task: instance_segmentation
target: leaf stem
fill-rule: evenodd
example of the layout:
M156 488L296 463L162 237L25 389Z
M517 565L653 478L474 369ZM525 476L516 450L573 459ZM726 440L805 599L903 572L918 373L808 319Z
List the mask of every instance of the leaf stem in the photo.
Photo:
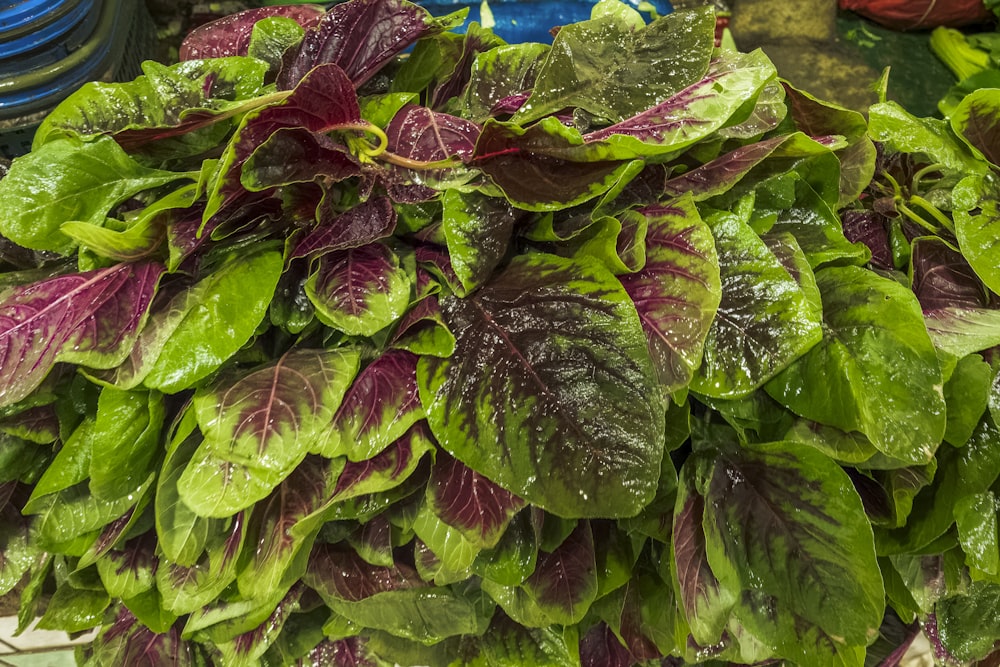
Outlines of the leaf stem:
M954 223L935 206L927 200L921 196L915 194L910 197L910 202L918 206L930 215L946 229L955 234Z

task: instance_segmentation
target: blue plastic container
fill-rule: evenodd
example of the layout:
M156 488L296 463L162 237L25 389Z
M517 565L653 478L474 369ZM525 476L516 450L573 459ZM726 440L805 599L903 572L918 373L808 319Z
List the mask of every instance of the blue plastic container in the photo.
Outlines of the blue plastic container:
M489 8L494 22L493 31L509 43L531 42L552 43L551 28L589 19L596 0L489 0ZM466 25L474 21L482 24L481 2L465 0L417 0L434 15L443 15L464 7L470 10ZM653 0L649 2L659 15L663 15L672 12L672 5L666 0ZM625 0L637 9L641 0Z
M35 128L49 110L86 82L94 80L127 80L141 74L140 64L156 45L155 28L142 0L0 0L0 156L9 158L28 152Z

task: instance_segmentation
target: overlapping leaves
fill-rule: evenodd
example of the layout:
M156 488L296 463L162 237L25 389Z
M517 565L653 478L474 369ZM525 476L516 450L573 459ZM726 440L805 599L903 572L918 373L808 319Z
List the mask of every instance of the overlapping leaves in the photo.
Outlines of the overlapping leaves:
M104 625L84 659L94 667L129 662L200 664L206 654L226 664L630 665L665 660L859 666L896 636L896 616L937 628L940 653L961 661L985 658L998 634L994 616L976 612L996 599L998 440L996 202L993 93L972 94L949 122L919 119L884 101L865 118L779 83L767 56L716 49L710 10L681 11L651 20L617 0L598 2L589 21L559 28L552 45L508 45L475 23L464 36L446 32L462 15L439 18L404 0L351 0L324 12L316 7L257 9L206 26L189 36L179 65L149 65L134 83L85 85L43 123L32 154L15 162L1 185L0 249L0 591L23 581L21 620L74 631Z

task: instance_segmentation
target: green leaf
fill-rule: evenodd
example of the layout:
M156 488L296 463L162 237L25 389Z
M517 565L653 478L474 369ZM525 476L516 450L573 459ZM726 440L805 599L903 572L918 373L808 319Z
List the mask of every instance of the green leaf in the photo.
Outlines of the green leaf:
M673 393L687 386L702 361L703 347L722 296L718 259L711 231L702 220L690 197L683 197L667 206L646 208L641 211L649 226L646 236L646 265L637 273L621 277L622 284L634 303L647 338L648 346L664 393Z
M950 653L960 660L975 661L984 658L994 650L997 641L1000 641L1000 585L981 582L972 584L968 595L955 596L937 603L935 610L940 640Z
M933 455L944 434L946 422L943 383L935 351L924 327L919 304L911 291L895 282L858 267L826 268L815 274L824 304L823 340L765 386L773 398L806 418L847 431L860 431L882 452L901 460L917 464L926 463Z
M531 96L511 120L523 125L568 107L579 107L598 117L617 122L646 110L664 99L701 79L708 69L714 30L714 14L707 8L674 12L641 29L622 17L606 13L589 21L563 26L538 74Z
M196 513L207 517L224 518L262 499L301 462L308 452L314 448L331 421L359 367L359 355L354 349L343 348L332 350L294 350L272 363L237 379L225 378L196 393L193 403L198 422L205 438L177 483L181 500Z
M215 371L247 342L264 319L282 270L281 252L267 251L231 256L218 269L195 284L175 295L164 308L152 314L146 327L141 333L131 355L122 366L106 376L109 382L122 389L130 389L140 384L170 394L189 388Z
M190 567L195 565L205 549L209 536L222 530L224 526L223 520L202 518L185 504L179 495L178 482L188 463L203 441L203 437L197 429L193 410L187 409L170 443L157 482L155 501L155 526L159 545L167 559L181 566Z
M749 55L722 50L711 64L704 78L667 97L658 103L623 121L589 133L584 138L589 142L599 142L611 147L617 158L664 156L676 155L699 141L710 139L728 125L744 120L747 107L776 76L773 64L759 49Z
M724 589L737 599L732 613L751 633L775 649L778 656L819 665L860 665L864 647L877 636L884 610L884 590L875 555L872 534L860 500L849 478L837 464L815 450L792 443L771 443L720 453L706 478L704 524L707 559Z
M822 338L821 328L813 307L797 282L745 221L730 213L716 213L706 219L713 233L721 271L722 299L707 336L703 361L690 384L693 391L716 398L737 398L748 394L762 385L808 350Z
M710 461L703 456L693 456L684 463L681 472L673 519L671 549L669 561L670 573L679 608L689 627L692 638L701 645L708 646L719 643L737 598L736 593L721 583L708 560L705 527L706 499L698 488L704 484L703 477L710 472Z
M319 260L317 267L305 283L306 294L315 307L317 316L324 324L350 335L371 336L401 317L409 304L411 286L407 271L401 266L399 258L393 250L380 242L323 255Z
M254 23L247 49L247 56L268 63L272 72L277 72L282 64L282 58L286 51L297 46L301 41L305 33L304 28L295 20L280 16L272 16L261 19Z
M982 157L996 167L1000 161L1000 152L997 148L998 132L1000 132L1000 95L995 88L986 87L982 89L972 91L948 114L952 129L966 144L976 156Z
M100 625L103 618L103 613L110 603L109 595L103 591L83 590L74 588L66 583L57 588L36 627L43 630L60 630L70 633L85 631Z
M970 438L986 409L993 377L993 372L989 364L984 361L982 357L976 354L971 354L959 360L954 371L944 386L947 421L944 440L955 446L961 446Z
M447 190L442 197L442 229L446 240L452 267L464 287L464 295L470 293L487 281L506 255L515 224L519 216L517 211L504 201L475 192L463 193L456 190Z
M240 103L262 94L268 63L243 56L182 61L168 66L149 60L142 64L144 75L130 82L117 83L91 82L83 85L50 113L36 132L33 146L34 150L65 137L91 137L102 134L115 134L119 143L131 150L147 141L169 137L174 149L191 148L181 154L196 154L221 142L230 124L222 123L198 133L198 129L232 117L242 109L254 106Z
M954 508L963 498L988 491L1000 474L1000 432L987 413L965 445L959 448L947 447L939 448L937 456L938 468L932 485L922 490L913 501L913 508L906 526L890 532L877 531L879 554L911 553L928 545L947 531L954 522Z
M956 185L951 193L954 206L953 216L956 236L962 253L980 279L994 292L1000 291L1000 206L1000 182L994 174L984 176L969 175Z
M8 174L0 182L0 209L8 212L0 221L0 233L24 247L68 254L76 247L76 242L59 229L65 221L78 220L100 225L112 209L140 192L176 181L190 175L144 167L132 159L111 137L103 137L88 143L73 139L61 139L45 144L36 150L14 161Z
M948 307L924 313L926 327L936 348L960 359L972 353L982 351L1000 344L1000 311L987 309L956 307Z
M90 491L96 498L112 500L135 491L148 477L157 456L161 429L164 419L164 408L162 396L155 392L137 391L123 391L112 388L106 388L101 392L95 424L90 436L96 448L90 464Z
M1000 539L998 535L997 514L998 508L997 499L991 490L984 493L974 494L961 498L956 504L954 510L958 533L959 541L965 554L965 561L968 566L993 577L1000 575Z
M468 571L480 551L481 547L463 535L461 531L449 525L440 519L425 501L418 513L413 525L413 529L416 534L441 562L444 568L452 572L465 572L468 577Z
M237 577L237 559L246 541L246 519L239 513L224 530L221 525L208 536L205 551L196 563L189 567L176 564L162 557L155 572L157 589L161 593L164 609L178 615L189 614L218 601L221 594Z
M850 243L844 235L841 221L837 214L805 180L798 180L795 185L796 202L792 207L778 213L776 221L770 232L787 232L792 234L805 253L811 268L816 269L826 265L865 264L871 257L871 251L861 242Z
M456 353L449 359L422 357L418 366L420 394L433 434L445 449L472 469L519 496L551 512L568 517L591 516L613 517L634 515L654 495L663 447L662 402L636 309L618 281L600 265L582 260L567 261L546 254L517 257L504 272L467 299L447 298L442 303L447 323L456 336ZM559 328L535 325L558 317Z
M477 55L473 62L469 82L461 99L461 116L477 122L485 122L496 104L505 98L530 89L534 86L538 71L551 47L547 44L535 43L525 43L499 46Z
M469 667L497 667L501 665L517 665L537 667L575 667L580 665L578 630L575 626L551 626L540 628L525 628L502 614L497 614L478 644L479 652L476 658L468 662Z
M869 133L872 139L884 144L895 152L925 154L931 163L940 163L949 170L962 174L984 174L988 168L985 162L976 158L964 143L953 134L947 121L931 118L917 118L905 110L895 102L889 101L873 105L869 110Z

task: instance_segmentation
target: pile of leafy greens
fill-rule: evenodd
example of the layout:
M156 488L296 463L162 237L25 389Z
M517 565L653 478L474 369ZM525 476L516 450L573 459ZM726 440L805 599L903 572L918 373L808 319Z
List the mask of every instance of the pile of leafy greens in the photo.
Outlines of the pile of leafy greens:
M251 10L196 31L172 67L150 62L133 83L89 83L54 110L0 183L0 592L20 587L22 625L100 633L78 656L86 665L471 665L796 664L815 667L895 665L921 627L947 665L989 660L1000 640L1000 559L997 518L1000 465L1000 138L1000 90L980 90L964 98L948 121L916 118L889 101L872 107L869 120L783 84L765 55L714 48L711 10L678 11L650 22L618 0L601 0L590 20L560 28L551 44L506 44L477 24L456 35L462 14L437 18L405 0L351 0L326 12L305 6Z

